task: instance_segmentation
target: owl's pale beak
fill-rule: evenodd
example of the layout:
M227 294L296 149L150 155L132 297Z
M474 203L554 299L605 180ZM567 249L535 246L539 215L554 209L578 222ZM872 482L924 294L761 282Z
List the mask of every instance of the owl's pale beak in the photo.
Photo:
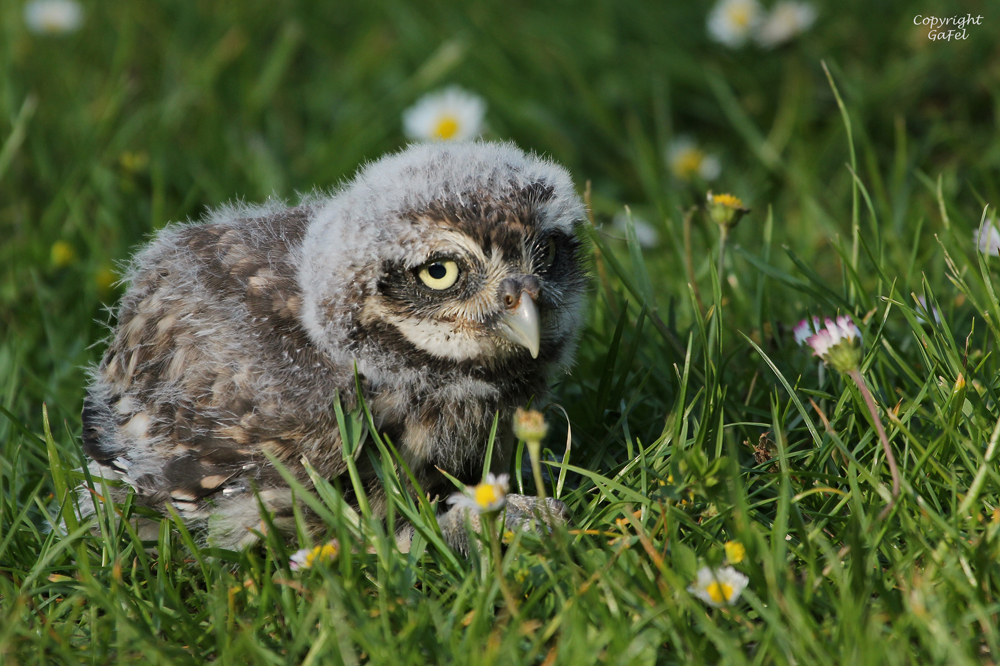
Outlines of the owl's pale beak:
M523 346L528 349L531 354L532 358L537 358L540 346L540 328L538 311L532 296L526 292L522 290L517 304L503 315L502 322L499 332L501 336L514 343Z

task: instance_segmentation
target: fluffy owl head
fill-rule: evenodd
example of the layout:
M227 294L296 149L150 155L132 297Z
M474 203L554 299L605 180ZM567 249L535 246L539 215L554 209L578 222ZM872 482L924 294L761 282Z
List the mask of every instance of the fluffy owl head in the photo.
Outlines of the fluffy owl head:
M584 305L586 278L578 229L585 212L566 169L507 143L473 142L417 144L370 164L331 198L320 202L303 244L299 278L303 293L303 319L311 338L337 362L358 364L358 370L369 376L423 367L498 367L513 364L567 365L572 355Z

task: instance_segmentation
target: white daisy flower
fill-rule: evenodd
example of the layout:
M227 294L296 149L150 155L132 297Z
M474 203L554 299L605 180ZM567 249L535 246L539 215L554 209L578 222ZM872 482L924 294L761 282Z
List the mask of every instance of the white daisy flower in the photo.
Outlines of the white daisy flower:
M986 254L991 254L995 256L1000 256L1000 232L997 228L998 220L995 218L988 218L982 227L979 228L974 236L974 239L980 252Z
M771 49L790 40L809 29L817 18L817 11L810 3L786 0L776 4L763 22L755 35L755 39L761 47Z
M76 31L83 23L83 11L79 3L74 0L33 0L24 6L24 19L27 26L30 31L37 34L60 35Z
M714 7L708 17L707 26L709 34L713 39L731 48L739 48L743 46L756 29L762 19L762 8L757 0L720 0Z
M477 137L481 133L487 105L483 99L456 86L452 86L441 91L425 95L412 106L403 113L404 131L409 138L422 141L447 140L464 140Z
M504 506L509 485L509 474L503 474L496 476L489 472L485 481L475 486L470 486L466 488L465 492L453 494L448 498L447 502L467 509L477 514L493 512L498 510Z
M749 581L748 577L729 566L714 570L707 566L702 568L698 571L696 581L687 588L688 592L696 596L707 604L716 607L734 604L739 598Z
M311 548L300 549L290 557L290 568L295 571L310 568L319 562L330 563L334 561L339 554L339 542L335 539L327 543Z
M640 246L644 248L654 248L659 244L660 234L649 222L642 218L633 214L632 217L632 223L636 237ZM616 214L612 221L612 226L621 233L621 239L627 239L626 232L628 219L628 215L623 211Z
M688 181L696 177L706 181L712 180L718 177L721 171L720 161L713 155L705 154L690 137L679 137L668 144L666 155L667 163L673 175L682 180Z

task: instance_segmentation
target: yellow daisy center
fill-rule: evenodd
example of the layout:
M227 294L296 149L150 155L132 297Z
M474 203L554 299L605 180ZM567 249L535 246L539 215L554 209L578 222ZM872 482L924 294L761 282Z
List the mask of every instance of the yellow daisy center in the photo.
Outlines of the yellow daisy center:
M745 556L745 547L740 542L734 541L730 541L724 544L724 547L727 559L730 563L735 564L741 562Z
M476 486L473 492L473 498L478 505L483 508L489 507L496 503L500 498L496 488L493 484L484 483Z
M689 178L700 170L704 155L700 150L694 148L683 151L675 161L674 169L676 174L682 178Z
M714 603L721 604L727 601L732 594L733 590L731 585L724 583L712 582L706 587L706 591Z
M733 23L742 28L748 26L750 19L750 13L747 7L743 5L738 5L729 9L729 18Z
M331 561L338 555L338 548L330 543L313 548L306 557L305 566L310 568L317 561Z
M435 137L446 140L454 137L457 133L459 129L459 122L457 118L451 115L445 115L438 119L433 133Z

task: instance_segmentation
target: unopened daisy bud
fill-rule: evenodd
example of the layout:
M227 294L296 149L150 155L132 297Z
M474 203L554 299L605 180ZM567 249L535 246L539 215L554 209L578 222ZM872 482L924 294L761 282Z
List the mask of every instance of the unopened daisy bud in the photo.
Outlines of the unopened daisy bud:
M65 241L60 240L53 243L50 253L50 259L53 266L57 268L63 268L72 264L76 257L75 251L72 245Z
M329 542L310 549L309 548L301 549L292 555L289 562L291 570L296 570L312 568L316 563L330 563L336 560L339 554L339 542L335 539Z
M737 571L732 567L728 566L715 570L705 566L698 571L696 581L687 588L688 592L696 596L708 605L719 607L734 604L738 599L749 582L748 577Z
M807 339L807 344L813 349L815 356L819 357L828 365L839 372L846 373L859 368L862 356L861 343L861 333L850 317L843 315L834 320L826 319L826 327Z
M737 541L729 541L724 544L727 561L732 564L736 564L740 562L744 559L746 551L744 545Z
M464 492L452 494L446 501L450 504L465 508L477 514L487 513L499 510L504 506L509 482L509 475L503 474L496 476L489 472L485 481L475 486L468 486Z
M544 416L541 412L534 410L526 410L522 408L518 408L515 413L514 420L514 433L517 438L526 442L540 442L547 434L547 426Z
M707 207L709 215L716 224L727 229L732 229L736 227L744 215L750 212L750 209L745 207L744 203L738 198L731 194L724 194L714 195L710 190L707 194Z

